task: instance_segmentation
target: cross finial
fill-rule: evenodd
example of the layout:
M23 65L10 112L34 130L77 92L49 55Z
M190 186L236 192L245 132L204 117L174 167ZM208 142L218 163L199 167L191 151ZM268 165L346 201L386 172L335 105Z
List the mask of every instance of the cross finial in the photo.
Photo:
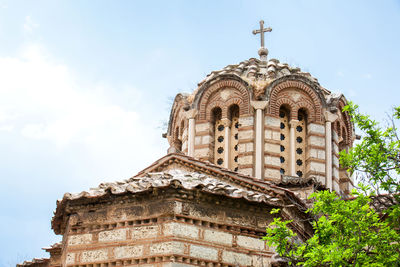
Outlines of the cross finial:
M260 22L260 29L258 30L253 30L253 34L255 35L260 33L261 45L261 47L258 52L262 61L266 61L268 53L268 51L264 46L264 33L267 32L271 32L272 30L272 28L268 27L269 28L264 28L264 22L262 19Z

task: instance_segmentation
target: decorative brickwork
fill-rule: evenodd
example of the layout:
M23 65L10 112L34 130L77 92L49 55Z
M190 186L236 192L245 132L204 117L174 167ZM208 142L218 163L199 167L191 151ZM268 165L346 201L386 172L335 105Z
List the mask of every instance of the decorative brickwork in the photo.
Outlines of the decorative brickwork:
M240 111L240 116L245 116L253 113L250 107L250 95L249 90L244 84L239 82L235 80L223 80L215 83L203 91L199 91L198 95L195 96L196 100L198 97L198 106L196 107L199 111L198 119L202 120L206 120L210 119L211 109L217 106L222 109L222 116L223 118L227 116L229 106L233 104L238 104ZM227 101L226 99L224 100L222 96L217 97L215 93L225 88L233 90L236 96L235 99Z
M316 92L312 89L306 84L300 81L285 81L276 85L271 89L271 93L269 97L270 101L269 108L269 114L275 116L279 116L279 109L282 104L286 104L290 106L291 112L291 117L296 118L298 110L302 108L306 110L309 115L309 121L315 121L320 122L322 118L321 116L322 106L321 101ZM295 95L289 93L291 93L297 94Z

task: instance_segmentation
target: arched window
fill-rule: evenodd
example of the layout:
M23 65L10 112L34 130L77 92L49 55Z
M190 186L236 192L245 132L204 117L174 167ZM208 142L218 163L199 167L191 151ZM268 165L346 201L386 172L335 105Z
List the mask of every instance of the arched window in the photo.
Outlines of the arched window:
M290 147L289 149L290 143L290 131L289 126L290 112L288 108L282 106L279 111L280 123L280 161L281 165L280 172L283 175L290 175L290 169L289 171L290 163L289 165L290 157Z
M238 165L239 167L238 160L238 140L239 118L239 106L235 105L231 105L229 109L229 118L231 122L230 141L230 161L229 168L234 171L238 171Z
M222 122L222 113L221 108L217 107L212 110L212 122L214 127L213 131L214 135L214 163L220 166L223 166L225 157L225 136L224 138L225 131L225 127Z
M299 177L303 177L303 176L305 172L305 164L306 146L307 118L307 114L305 110L301 108L298 112L298 122L295 129L295 143L295 174Z

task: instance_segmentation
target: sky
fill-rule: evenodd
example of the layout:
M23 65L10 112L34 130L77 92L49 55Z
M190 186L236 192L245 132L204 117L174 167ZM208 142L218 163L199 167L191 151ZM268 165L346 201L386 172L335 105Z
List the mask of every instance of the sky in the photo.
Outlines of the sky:
M258 28L260 18L274 31L266 34L266 46L270 51L269 56L311 73L328 90L342 93L378 121L383 120L392 107L399 104L400 51L400 0L318 1L223 1L122 1L0 0L0 256L0 266L12 266L25 260L48 256L40 249L62 239L52 232L50 223L57 199L61 199L65 192L81 192L102 183L129 178L165 154L168 147L166 139L162 138L173 99L178 92L191 92L209 72L258 56L259 37L252 34L252 30Z

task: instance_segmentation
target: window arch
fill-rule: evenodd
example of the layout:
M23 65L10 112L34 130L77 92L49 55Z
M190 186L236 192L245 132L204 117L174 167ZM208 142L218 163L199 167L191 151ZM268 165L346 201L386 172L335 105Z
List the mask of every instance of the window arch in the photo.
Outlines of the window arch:
M214 152L214 156L213 160L215 164L219 166L223 166L225 157L225 139L224 135L225 131L225 126L223 125L222 118L222 112L221 108L217 107L213 108L213 109L211 113L212 117L213 128L214 140L214 146L213 148Z
M307 120L308 118L306 111L306 110L301 108L298 111L297 125L293 125L295 134L295 165L294 163L295 169L295 175L299 177L303 177L305 173L305 169L306 157L305 159L307 145L306 147Z
M231 122L230 141L230 161L229 168L234 171L238 171L238 165L239 167L238 160L238 140L239 118L240 110L238 105L233 105L229 107L228 112L228 117Z
M281 106L279 110L280 126L280 173L283 175L290 175L290 140L290 128L289 124L290 118L290 109L286 106Z

